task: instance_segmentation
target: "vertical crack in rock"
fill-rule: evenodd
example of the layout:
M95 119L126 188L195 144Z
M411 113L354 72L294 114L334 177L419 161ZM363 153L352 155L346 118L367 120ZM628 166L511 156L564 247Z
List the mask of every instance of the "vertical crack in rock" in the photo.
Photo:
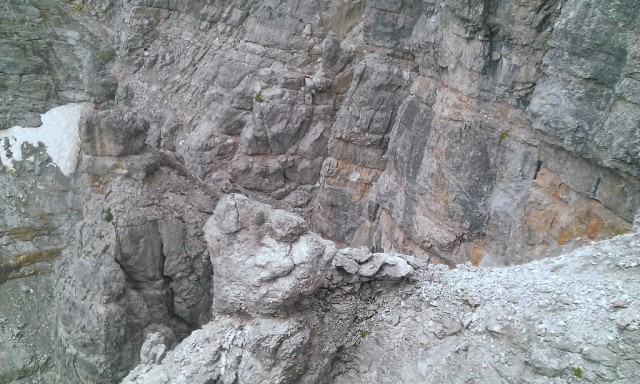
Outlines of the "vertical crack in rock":
M218 382L549 382L631 382L637 377L638 311L636 299L637 237L639 216L640 20L639 1L554 0L526 1L489 0L207 1L143 0L138 2L11 0L0 1L0 383L137 382Z

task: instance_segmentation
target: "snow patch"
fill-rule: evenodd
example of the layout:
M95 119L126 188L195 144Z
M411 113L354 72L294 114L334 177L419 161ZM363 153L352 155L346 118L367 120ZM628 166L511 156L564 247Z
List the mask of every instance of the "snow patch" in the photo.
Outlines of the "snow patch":
M82 112L88 108L88 104L71 103L54 108L41 115L42 126L34 128L15 126L6 130L0 130L0 159L7 168L12 169L13 161L22 161L22 143L27 142L35 146L40 142L44 144L47 152L54 162L66 176L75 172L78 161L78 152L80 147L79 122Z

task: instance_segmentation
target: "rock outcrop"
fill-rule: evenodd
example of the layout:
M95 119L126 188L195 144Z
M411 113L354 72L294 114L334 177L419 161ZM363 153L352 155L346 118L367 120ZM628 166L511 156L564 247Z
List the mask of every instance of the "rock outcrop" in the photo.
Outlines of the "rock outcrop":
M518 305L527 307L532 294L549 295L545 290L574 290L593 300L573 311L570 305L547 313L542 303L537 310L553 320L585 322L591 307L594 325L637 305L633 298L626 306L601 307L595 293L581 290L587 280L561 275L568 285L536 284L522 276L527 269L544 277L550 261L502 270L462 269L453 273L423 264L502 266L560 254L580 245L634 231L640 223L640 96L640 2L583 0L493 1L350 0L346 1L162 0L8 0L0 2L0 367L0 382L119 382L139 361L144 364L129 376L151 381L183 370L205 380L300 381L304 382L373 380L448 381L442 364L478 366L482 354L511 356L512 370L458 369L468 379L526 381L567 380L572 372L594 381L624 381L638 374L629 356L635 349L610 345L600 337L567 350L537 340L530 349L507 316L529 323L527 312L506 313L487 296L479 297L478 319L466 324L464 299L450 284L487 289L516 289L494 280L504 272L531 283ZM567 256L576 276L603 267L602 285L627 280L636 266L616 270L615 254L626 260L638 242L625 235L583 253L597 255L600 246L613 252L595 260L596 268ZM405 353L428 346L433 351L396 365L394 352L367 343L381 334ZM442 325L443 330L404 339L396 331L411 333L409 317ZM636 321L625 316L612 340L621 345L636 337ZM39 119L46 111L61 118L52 128L46 118ZM211 355L188 359L196 348L211 350ZM373 319L383 312L399 329ZM502 351L475 336L496 340ZM541 336L565 343L547 330ZM441 286L428 281L429 276L443 280Z
M222 198L204 228L213 267L214 282L213 291L213 321L194 332L172 351L162 355L166 349L155 333L149 337L141 354L141 360L146 362L132 371L123 382L128 383L185 382L312 383L325 381L336 354L348 342L352 325L356 320L361 297L373 289L390 288L394 283L414 277L415 270L409 263L425 265L417 259L385 254L370 254L366 250L348 248L338 251L333 243L307 231L306 223L300 217L253 201L242 195L229 195Z
M302 219L286 212L276 211L237 194L223 198L205 228L215 275L213 320L182 341L173 351L168 352L159 334L150 334L141 352L142 363L125 378L124 383L294 382L315 383L456 383L467 380L569 383L581 378L590 382L629 382L638 377L640 365L635 359L640 328L636 278L640 264L638 236L625 235L605 242L593 244L559 257L512 267L481 269L468 264L453 270L394 255L368 253L362 249L347 248L337 252L331 243L305 231ZM342 276L341 284L335 284L335 275ZM387 284L404 277L400 284Z
M217 197L216 191L192 183L193 177L171 166L161 153L142 150L147 122L132 114L122 114L118 107L96 113L89 114L83 122L83 154L79 178L82 183L84 218L78 225L72 245L66 249L56 271L55 308L56 320L54 329L60 363L70 380L104 382L114 382L125 376L138 359L139 351L147 334L163 330L168 340L181 339L210 319L211 286L211 266L203 237L202 227Z
M179 153L190 171L211 183L229 183L254 198L270 200L272 204L302 214L323 235L340 243L371 248L377 251L411 253L433 262L502 264L522 262L529 258L560 252L590 240L604 238L629 231L638 205L638 143L636 94L638 7L636 2L607 5L591 2L549 0L535 3L404 2L364 1L281 4L277 2L186 3L180 6L162 2L145 3L128 13L124 9L116 19L133 21L120 41L138 40L138 45L121 45L117 52L134 68L124 67L117 98L135 110L150 111L155 120L150 130L154 145Z
M637 105L623 88L639 89L633 73L637 71L637 3L633 11L625 4L605 5L586 2L490 3L447 2L440 4L413 2L394 5L375 1L367 3L363 23L365 43L377 48L362 59L333 126L329 157L324 166L314 213L320 232L338 240L388 250L415 253L456 263L467 260L497 264L521 261L503 255L545 255L579 239L592 239L628 231L634 218L623 208L633 206L629 213L637 211L638 157ZM600 24L617 25L603 32ZM604 38L616 41L605 49ZM389 65L389 56L403 58ZM584 29L572 29L576 22Z
M117 87L117 81L112 70L115 64L116 54L110 44L109 27L86 19L81 16L85 11L83 1L63 2L43 0L34 0L25 2L11 0L0 3L0 58L0 90L0 129L5 129L16 125L30 127L40 125L40 115L50 109L68 103L86 102L95 99L100 101L113 100ZM110 0L102 3L108 6L99 13L107 14L114 4Z
M565 250L589 240L604 238L629 231L638 208L638 48L638 2L563 1L471 3L464 1L390 3L386 1L312 2L225 2L140 1L130 5L81 1L63 5L37 2L21 11L9 1L4 6L9 20L43 20L36 40L5 30L8 61L5 77L45 76L58 93L43 95L39 112L58 102L92 100L99 105L114 100L149 120L147 145L179 154L189 172L208 183L228 185L227 192L236 190L303 215L321 234L341 243L367 247L383 252L411 253L433 262L502 264L525 261L515 255L538 257ZM35 120L25 111L23 96L7 98L5 126ZM48 33L54 45L33 56L41 65L8 65L28 61L10 52L33 49L19 44L35 45ZM61 52L59 62L48 59L51 50ZM75 87L73 101L65 87Z

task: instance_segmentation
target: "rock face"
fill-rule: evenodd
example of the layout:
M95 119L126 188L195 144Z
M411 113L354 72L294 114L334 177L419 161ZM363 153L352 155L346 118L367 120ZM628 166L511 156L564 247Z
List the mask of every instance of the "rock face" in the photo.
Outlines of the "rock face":
M108 110L98 111L90 110L85 114L81 132L82 150L86 154L94 156L124 156L136 154L141 151L145 141L147 132L149 128L149 123L140 118L130 111L125 108L113 108Z
M636 276L640 261L637 251L640 237L628 235L592 245L563 256L514 267L479 269L468 264L455 270L393 255L368 253L362 249L345 248L339 252L313 234L299 231L301 220L289 213L277 211L238 195L223 198L205 228L214 268L214 320L193 333L167 354L159 336L151 334L141 352L142 363L122 383L296 382L313 383L456 383L467 380L570 383L581 377L591 382L629 382L638 377L640 366L633 358L637 352L639 328ZM297 258L299 248L317 244L306 260ZM289 224L275 234L273 224L286 217ZM392 286L379 283L405 277L403 283ZM339 285L334 284L336 274L343 277Z
M434 262L503 264L546 255L589 241L629 231L638 205L638 154L637 53L638 3L621 2L610 6L592 2L551 0L532 3L405 2L392 5L389 1L305 2L296 5L274 2L170 3L152 2L115 14L113 22L130 21L117 50L124 64L117 98L132 109L151 114L150 144L179 153L190 171L209 183L226 183L252 197L270 200L272 204L302 214L317 231L332 240L385 252L411 253Z
M319 233L341 243L368 247L381 252L411 253L434 262L501 264L525 261L515 254L540 257L590 241L629 231L638 208L638 67L638 2L559 1L471 3L464 1L391 3L387 1L304 2L294 5L277 2L189 1L184 3L141 1L124 6L110 2L80 1L64 5L34 3L22 11L10 1L3 5L10 23L42 19L42 29L33 36L52 35L54 43L39 50L33 65L18 55L39 41L7 30L5 81L12 76L43 76L58 88L57 95L44 95L39 111L58 101L70 101L66 87L74 87L75 99L106 103L115 98L123 108L118 119L135 113L149 121L147 145L179 154L189 172L208 183L222 185L303 215ZM5 101L5 126L31 119L21 95ZM61 52L59 62L49 61L50 51ZM100 124L120 124L103 115ZM122 151L102 148L116 155Z
M637 45L637 9L623 15L626 4L612 7L581 2L547 2L536 4L488 3L473 5L460 2L432 5L419 3L389 6L384 2L367 2L364 18L364 41L380 49L365 56L355 71L354 80L331 130L336 144L329 147L329 159L325 163L315 209L317 226L326 235L348 243L364 244L379 249L411 252L456 262L506 263L517 261L504 258L506 254L546 254L578 238L586 239L627 231L634 216L622 212L633 205L629 213L637 211L638 132L636 123L637 105L615 87L639 87L628 68L638 66L636 49ZM585 37L599 29L600 19L608 17L620 26L591 41ZM583 62L595 59L591 51L608 57L606 61ZM406 59L388 66L388 55ZM615 39L614 45L603 49L602 39ZM392 72L396 68L410 68L401 76ZM367 111L377 105L383 106L378 114ZM577 31L571 27L576 21L586 29ZM610 131L609 118L617 121L615 130ZM616 150L618 154L619 161L610 158ZM610 64L619 69L607 72ZM377 147L377 156L369 155Z
M214 320L193 333L164 358L153 351L164 351L163 346L141 350L141 361L146 362L131 372L123 382L128 383L245 382L258 383L323 382L331 368L335 355L349 341L351 325L356 321L360 298L375 288L390 287L392 283L413 277L415 271L409 262L420 263L416 258L384 254L372 254L363 249L346 248L338 251L333 243L307 231L306 225L300 217L253 201L244 196L233 194L222 198L204 228L214 273L213 302ZM152 335L144 345L150 345L158 337Z
M115 52L109 45L108 33L104 26L94 22L86 23L78 16L83 10L83 1L66 2L67 4L45 0L36 0L25 2L11 0L0 3L0 58L0 90L0 130L17 125L31 127L40 125L40 114L54 107L69 103L90 101L92 96L102 101L113 99L118 84L110 70L114 65ZM113 1L105 1L104 5L110 4L109 9L113 6Z
M214 191L191 184L190 176L172 168L159 153L141 152L118 158L101 154L93 156L94 146L89 146L83 156L81 181L85 188L83 192L84 219L78 224L72 245L64 252L57 268L54 301L56 318L55 335L58 351L56 355L68 380L109 383L120 380L138 360L139 351L147 335L163 330L168 340L181 339L210 319L211 288L211 265L202 234L202 227L216 198ZM104 148L118 148L123 138L114 134L120 132L119 127L103 124L95 142L105 143ZM135 136L139 134L135 118L127 124ZM93 124L90 118L85 124ZM131 150L131 141L126 142Z
M617 349L602 340L557 349L546 342L505 341L516 327L507 316L531 323L525 312L507 314L487 296L478 299L493 310L476 334L518 351L499 350L475 337L459 303L465 301L446 279L462 279L467 287L512 289L493 281L501 272L466 269L454 273L422 266L424 262L492 266L519 264L631 231L639 226L640 4L638 0L606 2L592 0L483 1L353 0L344 1L144 0L121 2L110 0L8 0L0 2L0 347L0 382L117 383L139 362L144 363L127 380L188 380L172 375L183 370L206 381L357 382L355 371L372 380L448 381L442 364L460 365L464 353L475 368L487 351L513 356L513 371L460 371L469 379L539 382L581 371L590 381L623 381L634 375L628 349ZM60 142L56 129L77 128L65 167L48 140L18 142L27 127L38 127L41 114L72 106L83 114L50 129L46 120L40 128ZM442 330L405 339L372 320L381 312L408 333L404 323L410 317L442 325ZM384 366L399 354L366 343L374 331L397 343L407 365ZM613 339L636 338L636 320L625 311ZM580 291L581 279L567 285L532 284L531 292L545 296L552 289ZM582 292L593 301L577 312L563 307L558 312L584 320L589 308L602 308L594 292ZM602 265L607 284L626 274ZM595 310L594 324L617 313ZM519 291L522 307L529 306L529 291ZM520 277L529 266L503 270ZM530 266L536 274L547 276L542 263ZM195 347L212 353L191 359ZM419 357L410 352L427 346L430 351ZM624 360L620 372L606 365ZM628 257L624 243L612 247ZM608 255L593 262L615 264ZM432 286L429 275L446 282ZM569 323L557 313L548 317ZM547 329L541 337L558 336Z

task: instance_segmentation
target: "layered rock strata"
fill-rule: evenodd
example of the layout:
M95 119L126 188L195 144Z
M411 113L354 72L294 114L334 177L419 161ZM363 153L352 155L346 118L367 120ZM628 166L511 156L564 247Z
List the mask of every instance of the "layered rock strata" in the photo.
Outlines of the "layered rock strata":
M25 85L31 73L41 73L58 88L37 111L59 102L89 100L102 103L111 99L149 118L148 145L177 153L189 171L209 184L223 185L304 215L321 234L341 243L366 246L377 251L412 253L434 262L502 264L524 261L515 254L538 258L583 242L629 231L638 206L638 34L638 4L548 0L534 3L493 2L489 3L411 1L393 4L384 1L312 2L296 3L227 1L211 3L203 0L186 2L142 1L133 4L87 1L45 5L35 0L27 12L9 1L3 6L13 22L42 18L42 27L32 40L6 29L7 50L28 50L46 35L56 39L52 47L38 50L41 64L16 68L20 58L12 53L3 76L22 76ZM9 110L5 127L35 120L24 106L24 97L12 96L2 105ZM52 49L62 62L47 61ZM62 88L74 86L74 99Z
M251 322L299 333L317 327L331 351L359 335L346 325L331 333L320 319L345 325L368 311L357 298L386 290L381 274L404 266L394 252L414 255L431 263L497 265L520 263L629 231L638 215L639 25L638 0L605 3L592 0L490 1L259 1L75 0L71 1L9 0L0 3L0 199L0 382L115 382L139 361L138 349L144 345L143 362L156 361L177 342L201 326L214 335L231 329L250 344L251 358L270 366L258 350L262 335L242 333ZM270 223L246 213L265 234L244 228L208 240L226 242L234 232L254 250L237 265L250 264L253 275L220 272L225 262L207 242L204 227L220 197L233 191L295 214ZM40 125L40 114L71 103L87 109L77 128L78 155L62 165L52 142L18 144L15 131ZM328 301L310 292L339 292L350 304L329 314L296 312L305 300ZM325 357L303 373L296 367L261 371L259 377L312 379L328 369ZM287 245L307 238L309 228L323 237L324 254L314 247L288 250ZM239 298L224 290L225 286L265 285ZM287 357L313 351L313 330ZM279 267L268 271L259 259L268 255ZM606 372L592 380L626 380ZM209 324L213 302L221 325ZM270 213L235 196L227 199ZM241 305L247 299L261 301L249 310ZM250 240L251 236L272 241L270 245ZM304 280L304 294L293 289ZM286 324L273 317L292 316ZM270 277L283 286L269 286Z
M638 205L638 143L636 94L638 7L635 2L604 5L596 2L546 1L535 3L496 2L492 3L351 1L337 5L332 2L281 4L275 2L207 4L192 2L181 6L149 2L118 17L136 22L123 35L140 43L120 46L121 60L134 66L123 66L118 96L134 109L153 111L152 135L156 145L180 153L190 171L213 183L230 183L253 197L306 215L318 232L340 243L366 246L376 251L411 253L436 262L501 264L525 261L516 255L538 257L570 248L582 242L629 231Z

